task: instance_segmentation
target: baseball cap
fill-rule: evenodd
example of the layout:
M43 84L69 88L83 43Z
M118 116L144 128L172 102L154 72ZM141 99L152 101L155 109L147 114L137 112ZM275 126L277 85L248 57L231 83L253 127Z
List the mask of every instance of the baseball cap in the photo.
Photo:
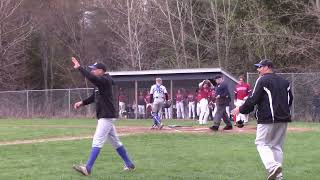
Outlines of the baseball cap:
M106 71L106 66L104 64L100 63L96 63L98 62L94 63L93 65L88 66L89 68L94 70L97 69L101 69L105 71Z
M267 59L264 59L259 62L260 63L254 64L254 66L259 67L267 66L273 68L273 64L271 60Z
M162 81L162 79L160 78L156 78L156 81Z
M214 80L222 78L222 76L220 75L218 75L214 77Z

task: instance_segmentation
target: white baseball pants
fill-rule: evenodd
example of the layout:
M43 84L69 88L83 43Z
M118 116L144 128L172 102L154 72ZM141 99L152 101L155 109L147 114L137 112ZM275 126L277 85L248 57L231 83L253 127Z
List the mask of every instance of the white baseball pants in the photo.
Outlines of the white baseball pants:
M185 118L184 109L184 105L182 101L176 103L177 115L178 120L180 118L184 119Z
M188 112L189 117L188 115L189 119L193 118L191 119L195 119L195 102L193 101L194 102L189 102L188 104L188 108L189 114Z
M248 120L249 114L242 114L240 113L236 115L236 121L239 122L237 121L242 120L246 123L248 122ZM237 108L238 107L242 106L245 102L245 100L241 100L237 99L234 104Z
M122 113L126 111L125 108L125 102L119 102L119 117L123 118L122 117Z
M138 105L138 115L143 115L144 118L145 115L145 105Z
M288 123L276 123L272 124L258 124L257 127L256 138L255 143L261 159L267 171L270 172L274 169L275 166L282 165L283 161L283 146L286 134L287 127ZM277 178L280 179L282 178L282 173L280 173Z
M164 108L165 114L165 119L172 119L172 107L168 107L170 108Z
M204 98L200 100L200 111L199 120L199 124L207 124L207 122L209 114L208 100Z
M102 118L98 120L95 133L93 138L92 147L95 147L102 148L106 140L107 140L110 145L115 149L116 149L122 146L122 144L116 132L115 125L114 127L113 121L116 119L112 118Z

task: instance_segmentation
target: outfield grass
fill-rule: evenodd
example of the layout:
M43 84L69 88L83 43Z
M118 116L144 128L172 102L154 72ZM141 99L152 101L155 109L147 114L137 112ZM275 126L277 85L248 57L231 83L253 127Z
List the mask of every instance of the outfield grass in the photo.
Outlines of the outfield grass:
M91 177L82 177L71 169L73 163L86 162L91 144L91 140L83 140L20 145L0 146L0 179L9 180L21 179L32 180L71 180L86 179L91 180L116 179L129 179L145 180L154 179L191 179L252 180L264 180L266 175L254 144L255 134L210 134L204 135L180 134L149 134L120 137L136 164L137 168L134 172L122 172L122 162L108 144L104 147L96 163ZM289 127L312 127L316 131L288 133L285 146L285 152L284 175L287 180L317 180L320 167L320 148L319 137L320 125L315 123L292 123ZM7 134L1 132L1 136L7 136L11 139L19 139L25 134L29 134L29 137L40 137L49 135L53 132L56 136L65 135L64 131L72 129L87 131L82 133L93 132L96 120L0 120L0 129L12 133ZM138 125L149 126L151 121L131 121L118 121L116 125ZM54 126L61 125L61 121L68 125L84 125L83 129L70 128L63 129ZM52 126L52 128L42 128L43 134L36 133L39 129L25 125L39 125ZM192 125L194 122L169 121L165 123ZM19 129L25 131L18 134ZM21 129L11 128L22 126Z

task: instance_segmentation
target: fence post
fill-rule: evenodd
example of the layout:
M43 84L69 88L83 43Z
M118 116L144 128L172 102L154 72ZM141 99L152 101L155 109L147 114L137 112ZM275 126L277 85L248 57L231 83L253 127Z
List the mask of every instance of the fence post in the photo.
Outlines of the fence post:
M138 119L138 82L139 81L135 80L135 103L136 101L135 106L135 111L134 109L135 113L135 119Z
M72 90L68 89L68 115L70 118L71 114L71 91Z
M246 82L249 83L249 74L250 73L246 72Z
M291 89L293 97L295 97L295 92L294 88L295 90L294 85L294 75L292 72L291 77L291 83L292 91ZM295 115L295 100L294 99L296 98L293 98L292 106L291 111L292 118L294 121Z
M26 101L27 111L27 116L29 119L29 114L30 116L29 111L29 92L30 91L26 90L26 99L27 103Z

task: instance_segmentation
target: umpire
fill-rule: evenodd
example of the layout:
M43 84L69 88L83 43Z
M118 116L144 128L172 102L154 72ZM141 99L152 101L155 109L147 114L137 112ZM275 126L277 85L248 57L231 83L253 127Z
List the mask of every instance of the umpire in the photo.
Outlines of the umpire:
M255 143L257 145L257 149L264 165L269 174L267 178L269 180L279 180L283 179L282 172L283 152L283 148L288 122L291 122L290 107L292 103L293 97L290 89L290 85L288 81L277 75L273 71L273 64L271 60L265 59L255 65L260 76L256 81L252 95L250 96L242 106L235 108L232 112L232 114L239 114L237 113L247 114L253 111L255 105L257 105L256 117L258 122Z
M221 122L221 118L225 121L223 122L227 125L222 129L225 130L232 130L232 124L230 120L226 111L226 107L229 106L229 105L231 101L228 85L220 75L219 75L214 78L216 83L217 83L217 87L215 96L216 102L216 106L217 110L214 117L213 118L213 126L210 127L210 129L214 131L218 131Z

